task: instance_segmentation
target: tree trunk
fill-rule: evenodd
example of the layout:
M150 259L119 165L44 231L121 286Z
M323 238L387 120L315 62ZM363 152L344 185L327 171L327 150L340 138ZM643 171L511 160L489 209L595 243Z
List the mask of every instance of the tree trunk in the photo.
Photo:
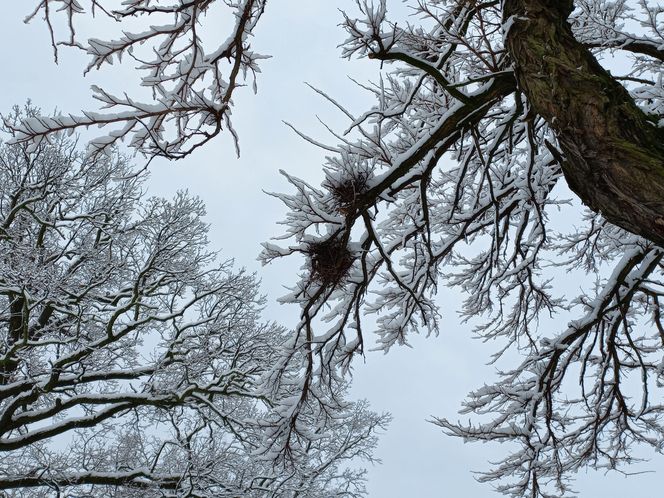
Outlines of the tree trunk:
M608 221L664 247L664 132L638 108L623 86L601 67L589 50L575 39L567 19L573 9L573 0L504 0L504 17L507 49L513 59L518 84L535 112L544 118L557 134L565 159L562 169L570 188L593 210L602 214Z

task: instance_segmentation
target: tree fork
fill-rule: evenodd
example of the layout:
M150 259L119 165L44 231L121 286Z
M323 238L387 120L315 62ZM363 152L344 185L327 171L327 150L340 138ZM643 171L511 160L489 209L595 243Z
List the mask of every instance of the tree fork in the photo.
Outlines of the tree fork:
M656 126L636 104L624 87L605 70L586 47L576 40L567 20L573 9L573 0L504 0L504 23L506 31L506 46L514 62L517 81L532 107L555 131L565 158L562 169L570 188L594 211L600 213L610 222L664 247L664 131Z

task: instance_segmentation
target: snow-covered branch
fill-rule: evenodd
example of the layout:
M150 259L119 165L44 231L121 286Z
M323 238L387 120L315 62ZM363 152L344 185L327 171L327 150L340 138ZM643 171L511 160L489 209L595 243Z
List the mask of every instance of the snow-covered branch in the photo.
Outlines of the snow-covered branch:
M121 62L123 58L132 61L141 80L135 83L150 90L151 98L128 96L135 92L128 89L121 95L114 95L103 88L93 87L94 96L102 105L102 111L86 110L79 115L71 114L52 117L36 116L21 123L9 124L15 132L14 142L37 143L55 133L93 127L112 128L107 134L90 142L91 153L101 152L125 139L129 146L150 157L159 156L175 159L186 156L222 132L229 133L234 139L239 154L238 138L231 123L232 95L251 76L255 92L258 62L266 57L251 51L250 38L265 8L264 0L181 0L175 1L129 0L119 6L104 0L82 2L67 0L41 0L26 22L42 16L49 30L55 53L63 46L74 46L86 51L91 58L86 72ZM110 20L110 27L120 26L118 38L80 40L74 25L85 16L89 21L101 24ZM224 16L233 20L228 36L220 45L211 43L218 18ZM129 27L138 18L148 28L137 33ZM64 18L66 35L60 40L58 26Z

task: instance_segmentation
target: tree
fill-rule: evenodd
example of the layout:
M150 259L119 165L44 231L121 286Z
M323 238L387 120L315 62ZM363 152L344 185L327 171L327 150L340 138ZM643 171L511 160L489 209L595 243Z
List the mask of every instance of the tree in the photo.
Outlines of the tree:
M285 237L291 245L265 245L264 260L302 253L309 265L289 299L301 306L299 349L313 352L310 370L324 378L349 367L353 355L363 353L365 316L376 313L380 347L387 350L418 330L439 331L439 306L434 297L439 284L452 286L468 294L461 315L477 324L475 331L482 339L501 342L493 361L501 365L501 377L470 394L462 412L476 414L475 422L468 425L444 419L435 420L446 432L469 441L511 442L514 450L481 477L509 496L559 496L567 494L572 473L586 466L612 469L632 461L640 444L660 451L664 445L664 412L656 394L662 383L661 350L664 340L661 300L664 287L660 227L662 201L661 178L663 162L662 7L644 2L587 2L509 1L422 1L412 4L419 25L390 23L385 2L360 2L358 19L346 14L344 56L364 56L395 67L378 83L366 86L377 104L358 117L328 97L348 118L349 126L331 146L309 137L330 152L321 188L287 175L296 192L277 195L290 209ZM563 179L591 209L578 226L557 230L551 221L566 203ZM598 281L594 292L567 297L556 284L562 271L586 273ZM597 60L619 50L633 56L625 76L612 76ZM548 317L560 332L547 337L540 326ZM505 365L504 352L519 351L521 363ZM332 323L321 331L315 324L319 317ZM570 317L567 327L552 317Z
M416 17L403 24L388 20L386 1L357 1L358 15L345 14L343 55L372 58L395 68L381 82L365 86L378 103L357 117L329 98L349 119L349 128L335 139L340 145L322 145L331 153L320 189L288 175L296 193L278 195L292 210L287 220L290 246L266 245L264 261L297 253L307 257L307 269L287 300L301 305L301 323L269 379L276 390L285 367L303 371L287 385L301 393L282 404L281 445L287 447L301 413L313 399L329 399L356 354L362 353L364 315L377 313L380 345L385 349L407 340L407 334L420 329L436 332L440 313L433 294L442 283L469 293L462 314L469 319L485 316L476 333L488 340L503 340L495 361L507 350L519 350L524 362L507 367L500 380L471 394L465 409L483 416L476 425L465 426L439 419L445 431L472 440L512 441L520 448L483 476L511 496L565 494L570 474L585 466L613 468L632 459L632 450L641 443L659 450L664 446L662 408L652 395L663 380L660 356L664 333L661 321L664 133L662 6L647 0L419 0L410 4ZM121 121L128 127L97 143L97 150L144 123L139 115L121 114L31 120L17 128L20 140L38 140L55 130ZM111 15L120 20L136 15L173 14L176 27L222 2L193 1L158 7L152 2L136 0ZM163 89L210 66L190 57L165 79L158 70L181 51L168 52L168 40L154 62L145 64L158 75L144 80L162 100L174 95ZM580 225L562 234L551 225L555 212L566 205L563 182L590 208ZM597 277L595 294L563 298L551 266ZM181 137L197 136L185 131L164 142L159 126L151 135L140 130L131 143L147 153L176 158ZM538 324L549 315L574 318L553 337L544 337ZM105 104L150 108L100 93ZM611 66L613 54L628 54L629 69ZM123 42L94 43L89 46L111 46L103 54L119 53ZM250 2L229 3L240 21ZM217 115L210 105L198 114L200 124ZM70 3L45 0L38 4L44 13L48 6ZM70 19L84 10L78 4L67 11ZM150 39L172 40L155 28ZM332 323L321 331L320 317Z
M91 157L80 152L75 141L56 133L29 152L25 145L0 144L0 212L2 256L0 271L0 486L2 496L114 496L285 497L364 496L363 470L346 465L347 460L371 460L377 433L388 418L369 411L365 402L347 403L338 392L335 411L325 418L307 407L285 454L272 450L274 430L281 418L272 408L291 393L284 388L267 391L262 383L289 332L273 324L260 322L261 299L254 276L232 269L232 261L219 262L208 247L202 202L181 192L172 200L144 197L145 169L136 170L117 151ZM8 119L15 122L25 115L17 110Z

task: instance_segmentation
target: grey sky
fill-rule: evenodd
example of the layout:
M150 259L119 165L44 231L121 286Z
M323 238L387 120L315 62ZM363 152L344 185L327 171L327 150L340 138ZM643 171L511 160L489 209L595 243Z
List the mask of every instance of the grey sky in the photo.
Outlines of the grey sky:
M276 298L285 293L283 286L293 283L300 261L280 262L263 269L256 262L261 242L281 232L276 224L286 212L279 202L262 192L289 189L277 170L282 169L316 184L320 181L324 153L300 139L282 123L282 119L323 140L334 140L317 121L316 115L338 130L346 124L341 115L304 85L305 81L321 88L355 111L365 110L372 99L346 77L347 73L360 81L379 76L378 62L341 60L337 46L345 36L337 25L341 19L337 5L352 6L352 2L272 0L256 34L254 48L275 58L263 62L256 97L248 87L236 95L234 117L243 152L238 160L227 137L217 139L185 161L175 163L153 162L151 192L165 196L185 187L203 199L207 205L212 247L223 249L222 256L235 257L237 264L260 272L268 299L267 317L290 327L297 323L297 307L276 305ZM471 338L469 327L458 322L455 311L461 298L443 290L440 296L445 318L440 337L412 338L412 348L394 348L389 354L367 353L365 364L356 364L353 395L369 399L376 411L391 411L395 419L380 443L377 454L384 464L369 469L370 498L447 497L481 498L495 496L489 486L477 483L470 471L485 469L487 459L498 459L507 448L466 444L444 436L439 428L425 421L434 416L454 417L466 392L489 381L496 368L484 365L494 348ZM102 81L118 88L133 80L130 65L82 78L86 57L73 51L63 50L59 67L54 65L45 26L35 22L27 26L21 22L37 0L6 3L0 26L4 41L0 50L0 63L4 73L0 107L2 113L30 98L47 113L55 109L73 113L95 104L90 99L89 84ZM630 495L647 498L660 495L661 474L649 473L627 478L620 475L591 472L578 478L577 487L582 498L616 498ZM639 468L656 471L663 465L661 457ZM571 277L560 275L560 282Z

